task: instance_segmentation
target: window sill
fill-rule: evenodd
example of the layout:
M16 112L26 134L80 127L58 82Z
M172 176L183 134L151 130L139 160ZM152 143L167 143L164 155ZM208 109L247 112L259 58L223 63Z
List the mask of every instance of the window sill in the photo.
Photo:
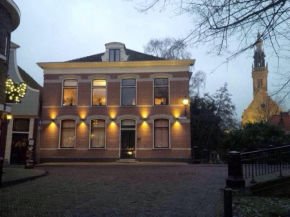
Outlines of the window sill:
M137 107L137 105L120 105L120 107Z
M93 105L90 107L106 107L108 105Z
M77 105L63 105L60 107L77 107Z
M56 150L76 150L76 148L59 148Z
M154 147L153 150L171 150L171 148L167 147L162 148L158 148Z
M95 148L91 147L87 150L106 150L106 148L105 147L101 148L102 147L98 148L97 147Z
M152 106L171 106L168 104L162 104L164 105L159 104L155 104Z

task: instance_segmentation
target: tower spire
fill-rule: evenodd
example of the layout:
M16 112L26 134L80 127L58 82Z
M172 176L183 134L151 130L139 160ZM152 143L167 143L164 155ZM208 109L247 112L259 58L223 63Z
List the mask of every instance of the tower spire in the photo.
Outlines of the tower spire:
M254 68L263 67L265 67L265 56L264 52L262 48L263 43L261 37L260 33L258 32L257 36L256 47L255 51L254 52Z

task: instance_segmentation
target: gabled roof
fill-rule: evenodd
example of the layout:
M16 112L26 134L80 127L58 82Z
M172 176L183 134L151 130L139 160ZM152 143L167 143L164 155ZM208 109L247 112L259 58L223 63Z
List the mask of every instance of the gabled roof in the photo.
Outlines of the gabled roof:
M160 58L152 55L150 55L132 50L128 49L124 49L126 50L126 54L129 56L127 61L142 61L159 60L165 60L164 58ZM101 53L85 57L80 58L67 61L68 62L102 62L102 61L101 57L106 53L102 52L104 53Z
M29 74L25 72L22 68L18 67L19 72L21 77L26 84L30 87L34 89L36 89L41 90L42 88L43 87L39 85Z

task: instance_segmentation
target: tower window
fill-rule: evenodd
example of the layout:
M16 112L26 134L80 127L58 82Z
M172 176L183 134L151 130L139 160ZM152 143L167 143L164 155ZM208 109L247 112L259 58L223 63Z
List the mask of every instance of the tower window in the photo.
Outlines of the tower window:
M264 87L263 86L263 79L258 79L258 88Z

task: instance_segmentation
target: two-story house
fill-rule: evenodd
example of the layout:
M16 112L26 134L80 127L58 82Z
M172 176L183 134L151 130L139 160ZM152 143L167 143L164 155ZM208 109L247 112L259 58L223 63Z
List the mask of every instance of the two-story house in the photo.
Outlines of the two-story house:
M37 63L43 70L44 76L41 143L39 149L39 157L41 162L72 161L115 161L121 159L135 159L139 161L189 161L191 157L190 124L190 109L184 105L189 95L189 82L191 75L190 68L196 60L167 60L128 49L121 43L113 42L106 44L105 52L65 62L59 62Z

